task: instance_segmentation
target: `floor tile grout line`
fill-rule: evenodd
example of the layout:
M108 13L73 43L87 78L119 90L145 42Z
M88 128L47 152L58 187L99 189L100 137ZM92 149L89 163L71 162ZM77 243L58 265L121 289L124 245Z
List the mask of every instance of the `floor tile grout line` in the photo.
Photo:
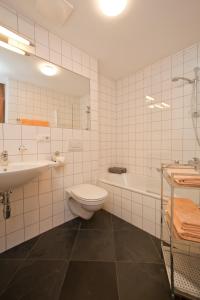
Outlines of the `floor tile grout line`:
M25 258L25 260L29 260L27 259L29 258L31 253L32 253L36 246L36 244L37 246L39 242L42 237L43 234L41 234L39 235L37 240L33 246L27 254Z
M58 295L57 296L57 300L61 299L60 298L60 297L62 290L63 285L65 281L65 280L69 267L69 260L68 262L66 261L65 260L65 264L67 264L65 274L64 274L60 284L59 287L59 291L60 291Z
M119 280L118 271L118 267L117 262L115 262L115 266L116 278L117 287L118 297L119 300L121 299L120 295Z
M76 234L73 244L69 258L69 264L72 260L73 253L77 240L78 240L79 232L80 234L81 221L79 224L79 228L78 226Z
M151 240L156 251L160 259L161 259L160 253L154 241L153 242L153 238L156 238L151 236L150 235Z
M73 251L78 237L81 225L81 220L80 223L79 222L78 227L76 231L76 237L75 237L71 251L71 253L67 262L68 265L67 266L66 272L64 277L63 275L63 279L62 284L60 288L60 292L58 297L57 299L59 300L61 295L62 289L63 286L66 278L69 271L69 267L70 263L72 260Z
M27 254L23 259L8 259L10 258L6 259L1 259L3 262L3 260L6 261L4 260L15 261L20 261L20 263L16 270L12 275L6 286L2 291L0 294L1 296L9 286L12 281L13 281L16 276L18 272L22 267L24 264L28 259L28 257L32 250L38 242L40 238L40 235L37 239L37 240L33 246Z
M120 300L121 296L120 298L119 282L118 270L117 261L116 249L115 240L114 234L115 232L114 228L113 215L111 214L112 234L113 238L114 254L115 262L114 260L115 272L115 277L117 288L118 300Z
M25 259L23 259L19 266L20 267L17 267L16 271L13 273L10 279L6 285L5 288L2 289L0 293L0 296L3 295L3 294L7 289L11 283L14 279L16 275L21 268L23 264L25 261Z

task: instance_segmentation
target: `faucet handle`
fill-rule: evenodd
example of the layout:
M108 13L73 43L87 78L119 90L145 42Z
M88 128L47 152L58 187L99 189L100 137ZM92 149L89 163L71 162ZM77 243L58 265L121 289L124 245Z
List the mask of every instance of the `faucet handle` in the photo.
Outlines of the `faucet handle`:
M200 161L199 158L195 157L193 157L192 160L197 163Z
M20 152L23 152L28 150L26 146L24 145L20 145L20 147L18 148Z
M3 152L2 150L1 156L4 157L8 156L8 152L9 151L5 150Z

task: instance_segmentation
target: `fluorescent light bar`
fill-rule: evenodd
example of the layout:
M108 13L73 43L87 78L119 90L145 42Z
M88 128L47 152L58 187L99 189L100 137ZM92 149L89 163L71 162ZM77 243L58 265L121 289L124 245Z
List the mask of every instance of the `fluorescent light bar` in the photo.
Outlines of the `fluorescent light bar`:
M25 45L30 46L30 41L27 40L16 34L2 26L0 26L0 34L1 34L7 37L15 40Z
M170 107L170 105L166 103L162 102L161 104L165 107L168 108L166 107Z
M26 52L20 49L6 43L7 42L0 41L0 46L6 49L10 50L14 52L22 55L26 55Z
M154 98L150 96L147 96L145 97L148 102L154 101L155 99Z
M149 105L148 107L152 109L154 108L154 105Z
M154 106L157 108L161 109L165 108L160 104L155 104Z

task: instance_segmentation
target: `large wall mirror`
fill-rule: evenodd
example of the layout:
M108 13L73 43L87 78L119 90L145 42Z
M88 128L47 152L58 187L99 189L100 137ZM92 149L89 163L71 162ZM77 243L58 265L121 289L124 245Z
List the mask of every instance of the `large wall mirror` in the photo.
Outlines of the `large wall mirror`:
M17 54L0 47L0 122L5 123L40 126L58 127L63 128L90 129L90 80L87 78L65 69L49 63L33 55L29 56L25 56Z

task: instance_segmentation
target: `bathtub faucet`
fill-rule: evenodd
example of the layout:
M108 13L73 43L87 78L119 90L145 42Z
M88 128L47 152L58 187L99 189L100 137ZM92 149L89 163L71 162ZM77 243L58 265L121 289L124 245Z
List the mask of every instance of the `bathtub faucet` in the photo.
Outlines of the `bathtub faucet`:
M0 164L4 166L7 166L8 164L8 151L4 150L0 155Z
M188 163L190 165L196 169L200 169L200 159L195 157L193 158L191 159L193 160L189 160Z

